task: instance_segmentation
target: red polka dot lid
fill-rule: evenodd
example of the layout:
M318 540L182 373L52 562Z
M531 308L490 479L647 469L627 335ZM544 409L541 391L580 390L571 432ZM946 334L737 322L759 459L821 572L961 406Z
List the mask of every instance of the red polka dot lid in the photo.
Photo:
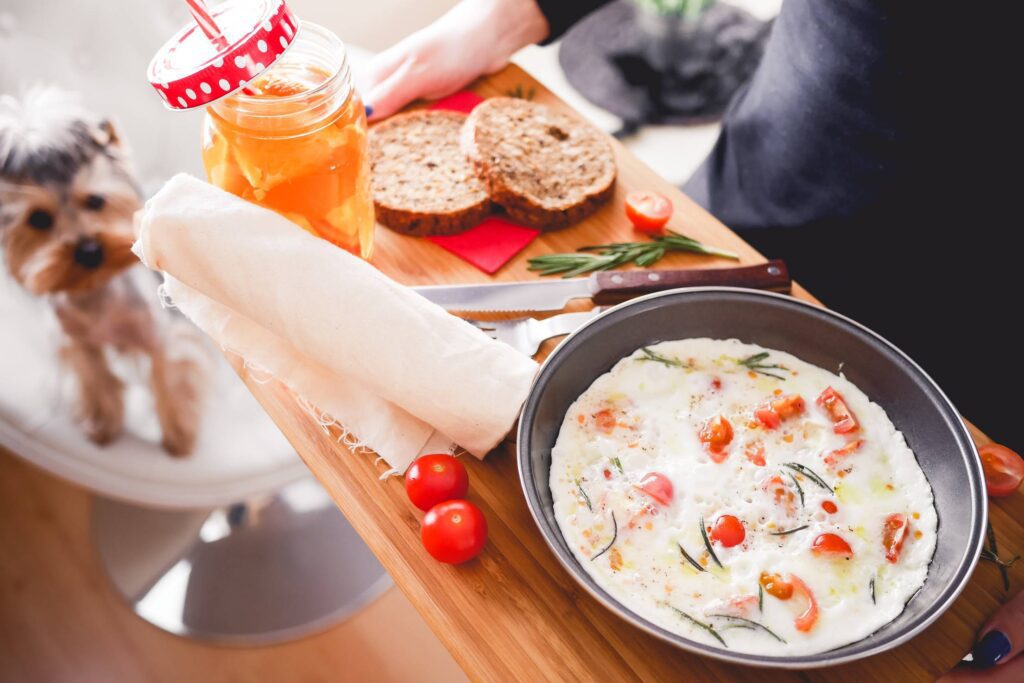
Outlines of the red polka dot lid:
M231 0L208 10L208 18L215 22L209 29L199 21L184 28L166 43L155 55L148 68L148 80L169 109L182 110L203 106L244 88L247 83L265 71L281 57L295 39L300 24L283 0Z

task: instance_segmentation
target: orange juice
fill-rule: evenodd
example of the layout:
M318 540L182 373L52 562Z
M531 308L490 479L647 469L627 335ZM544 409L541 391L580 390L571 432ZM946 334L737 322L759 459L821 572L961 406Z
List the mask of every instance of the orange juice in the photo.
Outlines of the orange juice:
M316 25L304 23L294 45L271 68L247 85L247 89L212 103L207 109L203 146L203 159L209 181L225 190L277 212L308 231L364 258L369 258L372 249L374 222L373 206L370 194L366 136L367 127L363 105L354 89L342 45L332 33Z

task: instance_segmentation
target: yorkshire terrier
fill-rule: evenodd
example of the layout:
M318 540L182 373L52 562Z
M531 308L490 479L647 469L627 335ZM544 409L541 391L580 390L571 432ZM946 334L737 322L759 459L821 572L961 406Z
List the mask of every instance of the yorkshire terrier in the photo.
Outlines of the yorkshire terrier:
M125 146L110 122L85 110L73 95L52 87L38 87L28 91L20 101L8 95L0 96L0 249L10 275L26 290L51 304L63 334L60 354L76 379L75 417L88 439L102 446L120 435L124 421L124 384L107 363L109 352L149 357L150 385L162 434L162 445L171 455L185 455L194 450L208 358L198 332L183 317L161 306L151 274L135 265L139 262L131 251L133 236L132 217L143 201Z

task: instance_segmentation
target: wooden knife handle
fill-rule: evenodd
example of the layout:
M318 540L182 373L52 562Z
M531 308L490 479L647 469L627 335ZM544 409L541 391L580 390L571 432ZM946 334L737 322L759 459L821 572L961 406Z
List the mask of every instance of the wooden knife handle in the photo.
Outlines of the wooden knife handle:
M790 292L791 282L786 265L780 260L773 260L759 265L727 268L668 270L605 271L597 272L594 277L594 290L592 298L595 304L602 305L617 303L649 293L684 287L715 286L729 286L785 292Z

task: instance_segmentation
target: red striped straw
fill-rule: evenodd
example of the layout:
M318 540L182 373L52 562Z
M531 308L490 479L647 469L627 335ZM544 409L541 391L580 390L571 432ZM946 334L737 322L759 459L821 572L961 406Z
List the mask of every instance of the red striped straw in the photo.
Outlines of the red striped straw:
M185 0L191 14L194 19L207 38L219 48L224 48L228 44L219 27L208 10L203 0ZM254 91L248 87L244 87L241 91L250 96L255 95Z

